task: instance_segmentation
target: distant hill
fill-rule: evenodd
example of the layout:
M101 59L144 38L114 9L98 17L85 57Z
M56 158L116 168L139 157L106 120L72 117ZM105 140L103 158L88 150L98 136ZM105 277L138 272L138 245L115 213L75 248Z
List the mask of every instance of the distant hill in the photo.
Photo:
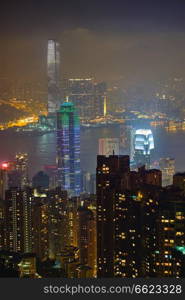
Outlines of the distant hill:
M20 118L24 115L24 116L27 115L24 111L24 113L21 111L15 108L5 104L1 104L3 105L0 105L0 123L2 123L14 120Z

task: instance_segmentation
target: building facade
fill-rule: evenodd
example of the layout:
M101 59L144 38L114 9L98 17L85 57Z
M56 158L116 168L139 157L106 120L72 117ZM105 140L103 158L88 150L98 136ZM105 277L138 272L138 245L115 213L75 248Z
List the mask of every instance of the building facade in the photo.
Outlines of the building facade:
M81 193L81 181L80 158L80 125L79 120L74 104L70 102L64 102L61 106L60 110L57 113L57 155L58 177L58 185L62 187L63 190L68 190L70 195L77 196Z
M152 132L150 129L138 129L135 131L134 144L134 160L137 167L143 165L145 165L147 169L149 169L151 164L151 155L154 148L154 140Z
M58 42L54 40L48 40L47 59L47 65L48 85L48 113L51 114L56 113L60 106L60 50L60 46Z

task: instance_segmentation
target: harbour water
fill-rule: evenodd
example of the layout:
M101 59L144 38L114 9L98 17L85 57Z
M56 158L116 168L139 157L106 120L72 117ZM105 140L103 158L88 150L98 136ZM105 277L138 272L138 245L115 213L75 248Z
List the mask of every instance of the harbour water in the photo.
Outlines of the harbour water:
M38 136L25 135L21 136L17 135L7 135L4 133L0 135L0 161L12 160L17 152L27 152L29 157L29 173L32 177L37 171L42 170L44 165L55 164L56 154L56 138L55 133L50 133ZM170 157L175 158L176 164L176 171L185 171L185 131L168 132L164 129L158 128L153 130L155 147L154 154L154 160L157 160L161 157ZM98 138L115 137L119 137L119 124L118 126L82 129L81 134L81 169L95 174L96 164L96 156L98 152Z

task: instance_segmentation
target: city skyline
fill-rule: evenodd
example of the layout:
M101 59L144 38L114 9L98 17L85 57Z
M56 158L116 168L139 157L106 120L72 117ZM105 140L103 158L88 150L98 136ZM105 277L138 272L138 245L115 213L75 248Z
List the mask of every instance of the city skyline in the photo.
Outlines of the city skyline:
M8 2L2 4L3 15L0 10L0 39L2 46L0 52L0 206L0 277L35 278L146 278L185 278L185 162L184 158L185 136L185 3L181 1L130 1L126 0L94 1L88 3L84 0L58 1L40 0L27 3L21 0L16 4Z

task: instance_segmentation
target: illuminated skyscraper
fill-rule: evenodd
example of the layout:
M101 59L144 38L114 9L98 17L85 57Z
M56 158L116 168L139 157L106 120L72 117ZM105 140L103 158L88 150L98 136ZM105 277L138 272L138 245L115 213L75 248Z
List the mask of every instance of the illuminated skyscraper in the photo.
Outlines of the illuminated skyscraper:
M8 188L8 178L9 172L10 172L15 169L15 162L9 161L5 161L7 162L3 162L0 166L0 200L5 200L5 192Z
M63 190L67 190L71 195L78 196L81 191L81 182L80 159L80 125L79 120L74 104L70 102L64 102L61 106L59 111L57 113L57 154L58 176L58 182L59 186L61 186Z
M27 185L28 187L28 157L27 153L18 153L16 155L14 164L10 165L11 163L11 161L8 167L8 186L9 188L13 188L17 187L21 189L24 189Z
M150 129L138 129L135 131L134 144L134 160L136 164L137 167L143 165L147 166L146 167L146 168L150 168L151 154L151 153L154 148L154 140L152 132Z
M114 155L107 157L102 155L97 157L96 183L97 185L97 277L114 277L115 273L114 268L115 247L118 248L115 240L116 238L115 229L117 226L116 220L120 220L114 216L116 216L116 210L118 210L119 203L120 202L116 203L115 198L115 189L119 196L119 192L124 173L128 173L130 169L129 166L129 156L120 156ZM119 214L123 213L119 209ZM118 233L121 235L121 232Z
M5 210L6 234L6 249L12 251L26 253L32 252L32 235L31 212L31 206L33 197L32 195L32 191L29 189L23 191L18 188L13 188L6 191L5 206Z
M83 207L79 207L78 209L77 216L77 237L79 252L79 256L80 264L88 266L91 268L91 277L94 277L96 273L96 219L93 213L93 211L87 208Z
M59 77L60 69L60 59L59 44L57 41L53 40L49 40L48 43L47 63L48 83L48 113L54 113L59 109L60 103L60 88L59 84L60 76Z

